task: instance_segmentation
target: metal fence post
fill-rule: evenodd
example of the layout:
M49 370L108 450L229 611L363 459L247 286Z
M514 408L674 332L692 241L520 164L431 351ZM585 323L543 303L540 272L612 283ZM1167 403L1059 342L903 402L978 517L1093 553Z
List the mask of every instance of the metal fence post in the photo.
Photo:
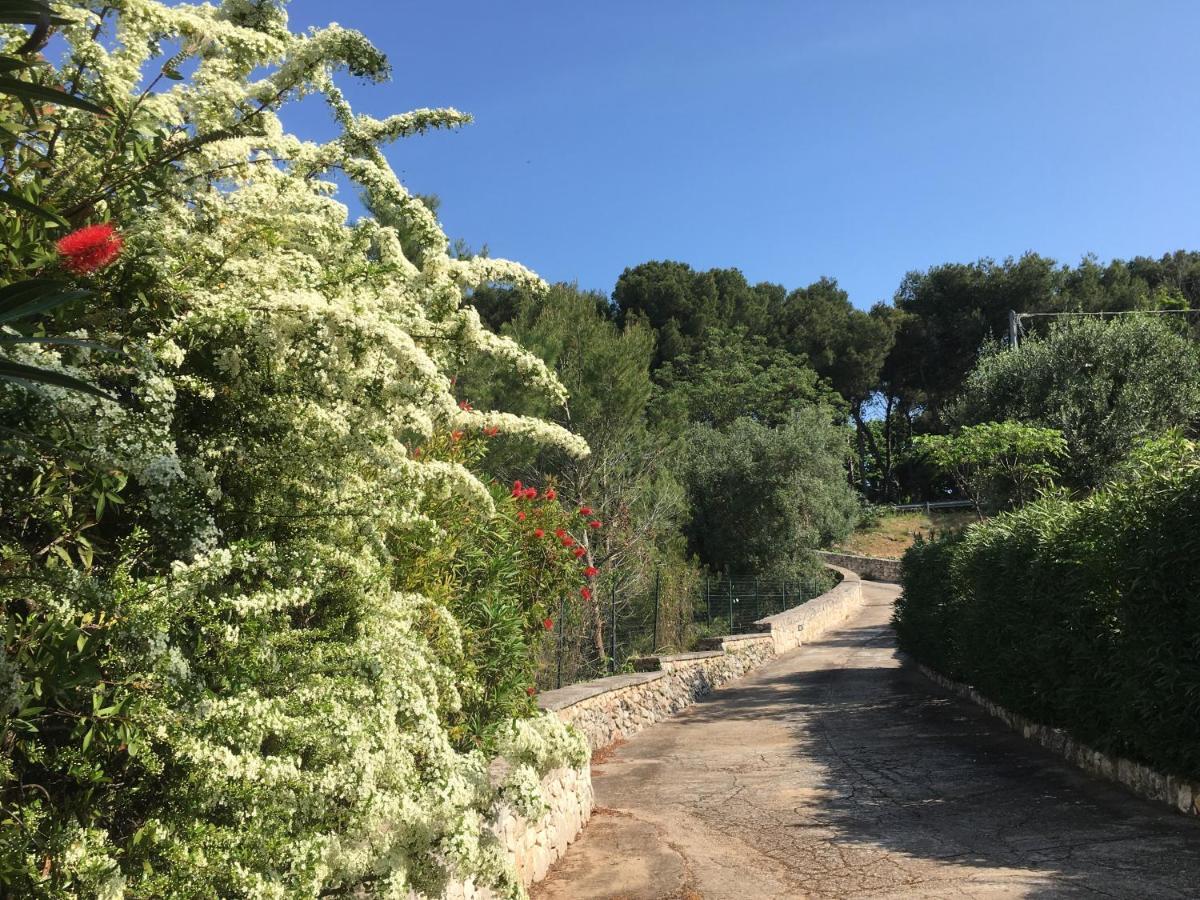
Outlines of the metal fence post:
M760 616L761 610L761 605L759 587L759 580L757 576L754 579L754 609L753 618L757 620Z
M711 628L713 616L710 577L706 572L705 577L705 595L707 611L707 624Z
M728 582L728 603L729 625L729 634L734 634L734 604L732 578L730 578Z
M615 674L616 670L617 637L616 632L616 612L615 579L610 587L610 598L611 602L610 609L610 664L611 674Z
M556 686L562 688L562 673L563 651L565 624L564 620L565 610L565 597L560 596L560 605L558 617L557 663Z
M654 599L653 612L654 617L653 628L653 634L651 652L653 653L657 652L658 646L659 603L660 593L660 570L656 568L655 577Z

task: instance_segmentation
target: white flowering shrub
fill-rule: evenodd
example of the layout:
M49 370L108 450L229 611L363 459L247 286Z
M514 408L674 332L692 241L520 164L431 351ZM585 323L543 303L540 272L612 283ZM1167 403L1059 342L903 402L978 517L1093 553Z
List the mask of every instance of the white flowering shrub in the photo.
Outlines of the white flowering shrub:
M88 287L92 296L48 314L53 333L106 344L16 345L18 359L99 385L113 400L49 386L0 384L0 419L16 431L0 469L0 567L6 650L0 665L1 894L55 897L289 897L438 895L448 878L463 874L519 895L486 824L500 796L487 781L487 753L494 749L513 758L523 809L538 810L535 780L552 768L585 760L583 742L551 717L529 717L532 652L560 596L583 583L556 502L483 483L471 472L473 442L513 432L582 456L588 448L577 436L541 420L472 409L455 396L452 372L470 353L491 356L560 403L566 392L538 358L484 328L463 293L484 282L541 283L529 272L505 261L453 259L435 217L402 187L377 148L387 141L468 121L456 110L421 110L380 120L354 114L332 82L336 72L380 79L386 63L362 36L335 26L296 35L277 1L229 0L216 6L115 0L57 4L67 56L21 76L76 91L112 110L106 119L54 106L32 111L0 100L0 120L23 123L22 144L7 147L40 163L8 170L8 185L75 226L111 222L123 244L93 257L56 258L52 248L65 225L32 215L5 213L6 283L50 275ZM341 132L329 143L305 142L285 132L278 110L289 101L316 93L325 97ZM348 221L330 178L339 174L368 190L402 225ZM513 632L507 646L479 641L482 626L463 612L484 593ZM504 547L508 568L486 569L486 555L467 553L474 533L482 546ZM0 25L7 51L26 42L25 29ZM565 531L559 543L541 539L546 529Z

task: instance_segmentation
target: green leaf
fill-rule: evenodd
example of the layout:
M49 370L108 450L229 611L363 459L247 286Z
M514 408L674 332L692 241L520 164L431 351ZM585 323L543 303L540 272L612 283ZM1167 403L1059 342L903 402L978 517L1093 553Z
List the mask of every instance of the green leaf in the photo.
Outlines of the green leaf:
M52 385L77 391L110 400L116 399L109 394L81 380L62 373L20 363L0 357L0 379L19 383Z
M35 215L47 220L66 226L67 222L55 213L30 202L12 190L0 192L0 204L5 204L21 211Z
M120 352L115 348L100 342L82 339L59 337L11 337L0 333L0 344L13 344L62 345L112 352Z
M93 726L85 733L82 744L82 750L86 752L92 741L95 731L95 727Z
M0 291L0 324L5 324L27 318L64 304L90 296L92 292L84 289L60 290L66 283L50 280L30 280L11 285ZM14 289L5 293L10 288Z
M0 94L8 94L23 100L41 100L48 101L64 106L73 107L107 117L108 111L93 103L60 90L8 77L0 77Z

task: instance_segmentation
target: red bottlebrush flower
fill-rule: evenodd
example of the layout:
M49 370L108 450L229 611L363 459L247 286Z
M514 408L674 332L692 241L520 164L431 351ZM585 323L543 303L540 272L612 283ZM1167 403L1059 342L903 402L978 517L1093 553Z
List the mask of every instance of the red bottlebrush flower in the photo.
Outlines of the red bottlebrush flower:
M590 578L594 578L599 572L598 568L594 566L588 566L584 571L584 576Z
M523 486L521 480L516 480L513 484L511 492L511 495L516 498L520 498L523 494Z
M531 487L526 489L523 493L524 499L532 499L536 498L537 494L537 490Z
M592 515L593 511L591 507L584 506L579 509L579 515L586 517Z
M551 501L555 500L557 497L555 490L551 488L546 490L543 496L545 500Z
M527 686L526 691L527 695L531 697L535 696L537 693L537 689L533 686Z
M540 539L544 537L545 533L543 529L539 528L534 530L533 534L535 538Z
M491 426L483 429L484 435L489 438L497 436L499 432L499 428L495 426Z
M123 245L123 239L111 223L103 223L82 228L67 234L56 242L55 246L62 259L63 265L74 274L81 275L90 274L111 264L120 255Z
M574 543L574 538L568 534L561 538L561 541L564 547L571 547Z
M556 537L560 538L560 539L566 536L566 532L560 528L556 529L554 533Z
M590 587L585 586L580 589L580 593L583 598L590 601L592 598L592 592Z
M460 441L463 437L463 433L461 430L451 431L451 440L456 443Z
M517 513L517 521L526 521L526 513L522 511Z
M554 624L552 618L545 618L542 623L544 630L549 631L553 629Z
M576 547L574 551L574 555L577 559L583 557L586 552L585 548L581 547Z
M588 523L590 528L597 529L602 527L602 522L598 520L593 520Z
M468 401L464 400L458 403L459 408L465 411L471 411L473 408L471 404Z

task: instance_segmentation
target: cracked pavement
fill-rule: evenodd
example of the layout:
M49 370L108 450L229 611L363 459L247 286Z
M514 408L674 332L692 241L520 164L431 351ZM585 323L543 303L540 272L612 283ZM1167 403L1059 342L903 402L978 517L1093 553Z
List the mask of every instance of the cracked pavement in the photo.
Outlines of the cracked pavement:
M618 746L592 767L597 809L583 834L532 893L535 900L599 898L709 900L720 898L1007 898L1011 897L1200 898L1200 822L1096 780L1021 738L969 702L949 697L897 658L889 618L898 587L865 582L866 606L853 619L823 639L780 657Z

